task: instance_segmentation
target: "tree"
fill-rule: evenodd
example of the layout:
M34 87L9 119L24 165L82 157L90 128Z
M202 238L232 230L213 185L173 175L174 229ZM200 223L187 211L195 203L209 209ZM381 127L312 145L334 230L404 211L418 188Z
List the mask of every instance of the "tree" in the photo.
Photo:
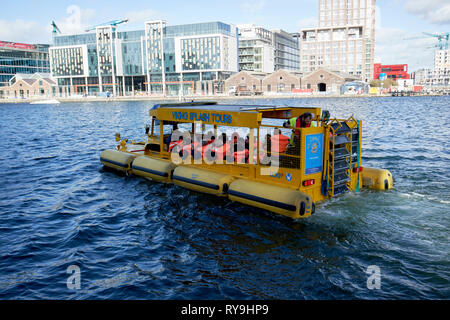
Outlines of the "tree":
M379 80L372 80L370 83L370 87L380 87L381 85L381 81Z
M394 80L387 78L389 79L385 79L383 83L383 88L389 89L390 88L395 84L392 84L396 81L392 81Z

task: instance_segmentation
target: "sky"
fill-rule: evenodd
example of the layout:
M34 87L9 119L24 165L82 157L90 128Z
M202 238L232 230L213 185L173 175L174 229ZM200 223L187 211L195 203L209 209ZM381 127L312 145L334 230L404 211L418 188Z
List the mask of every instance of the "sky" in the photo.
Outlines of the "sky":
M301 28L316 27L318 18L318 0L156 0L139 0L127 1L107 0L58 1L42 0L38 1L22 0L17 2L3 1L0 16L0 41L6 41L30 43L51 43L52 21L56 23L63 34L83 33L89 27L113 20L129 18L129 23L120 26L119 31L143 30L145 21L163 19L170 25L217 21L233 24L255 24L270 30L281 29L290 32L299 32ZM408 63L410 72L423 68L432 68L434 47L437 42L435 38L425 36L422 32L436 33L450 32L450 0L376 0L376 27L375 62L386 64L399 64Z

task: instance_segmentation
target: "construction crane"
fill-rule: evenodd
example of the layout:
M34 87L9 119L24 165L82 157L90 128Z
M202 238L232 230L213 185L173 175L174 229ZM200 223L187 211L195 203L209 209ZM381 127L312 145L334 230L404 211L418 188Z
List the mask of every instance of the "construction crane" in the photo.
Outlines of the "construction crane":
M128 19L125 19L121 20L115 20L103 23L89 28L84 31L88 32L94 30L98 27L105 26L116 26L123 23L126 23L130 20Z
M52 21L51 25L53 28L53 32L52 30L53 36L54 36L59 33L60 35L61 33L60 29L59 29L54 21Z
M449 40L450 32L442 33L431 34L431 33L424 32L422 33L430 37L434 37L438 39L439 42L437 46L438 47L442 50L445 49L446 51L449 47ZM444 40L446 41L443 41Z
M439 50L443 50L443 49L447 50L449 47L449 40L450 32L440 33L434 33L436 34L431 33L423 32L424 36L408 38L403 39L406 40L410 40L423 39L431 37L436 38L438 39L439 43L434 46L437 48L439 48ZM427 47L430 48L432 47Z

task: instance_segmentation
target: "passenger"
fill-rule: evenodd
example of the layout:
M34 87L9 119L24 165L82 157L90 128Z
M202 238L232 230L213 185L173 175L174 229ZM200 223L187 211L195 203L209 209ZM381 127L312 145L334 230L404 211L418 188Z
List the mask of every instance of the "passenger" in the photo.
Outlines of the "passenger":
M178 141L174 141L170 142L168 152L169 150L169 154L173 150L178 153L179 151L181 151L176 149L181 149L183 146L183 136L180 136ZM177 146L179 146L179 148L173 149Z
M232 143L233 147L232 146L232 151L235 152L243 151L245 148L245 141L244 139L240 137L238 133L234 133L236 134L233 134L233 139Z
M290 143L292 146L295 145L294 141L299 140L300 136L300 130L296 130L295 128L304 128L315 127L315 126L312 122L312 114L308 112L305 113L301 115L302 116L292 118L282 124L284 128L292 128L293 130L293 134L292 132Z
M233 142L233 149L232 149L234 157L235 162L240 163L248 163L249 151L247 145L249 145L249 137L247 136L245 140L242 138L236 133L236 135L234 135Z
M215 141L215 137L216 136L212 135L209 140L203 142L202 150L202 154L203 154L207 151L211 149L214 146L212 145Z
M217 157L219 159L225 160L227 154L231 148L231 142L228 142L227 139L226 133L222 133L221 138L219 141L221 141L221 145L220 142L216 142L217 145L215 146L214 150Z
M282 134L280 129L277 128L274 130L274 134L272 138L271 136L271 151L275 152L276 153L283 153L285 152L288 145L289 145L290 141L289 137Z
M165 142L165 144L170 145L170 144L172 141L172 136L175 131L178 130L178 124L177 122L173 122L172 125L172 131L169 135L167 139L163 142ZM164 126L164 121L163 124Z

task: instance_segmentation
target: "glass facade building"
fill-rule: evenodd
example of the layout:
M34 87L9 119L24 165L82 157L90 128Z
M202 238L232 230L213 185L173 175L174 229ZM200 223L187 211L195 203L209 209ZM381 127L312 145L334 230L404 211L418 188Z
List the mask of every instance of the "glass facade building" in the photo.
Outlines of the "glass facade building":
M228 78L231 73L238 71L237 52L237 28L232 25L219 22L202 23L176 26L167 26L165 21L146 22L144 30L120 32L113 26L97 27L95 33L65 36L55 36L54 45L50 49L51 72L61 85L69 86L72 93L85 94L109 91L116 95L142 94L147 93L177 94L181 91L188 93L205 92L212 93L221 89L219 83Z
M0 41L0 86L8 86L11 79L18 73L26 74L43 73L50 73L49 60L49 45L38 44L36 45L8 42Z
M275 70L285 69L287 70L300 71L300 50L298 38L293 35L282 30L272 30L273 36L273 43L275 50Z
M319 11L318 28L310 28L302 30L300 35L301 47L301 70L304 72L311 72L321 67L344 72L351 74L360 76L362 80L367 82L373 79L374 69L375 19L375 12L376 0L318 0L319 4Z

